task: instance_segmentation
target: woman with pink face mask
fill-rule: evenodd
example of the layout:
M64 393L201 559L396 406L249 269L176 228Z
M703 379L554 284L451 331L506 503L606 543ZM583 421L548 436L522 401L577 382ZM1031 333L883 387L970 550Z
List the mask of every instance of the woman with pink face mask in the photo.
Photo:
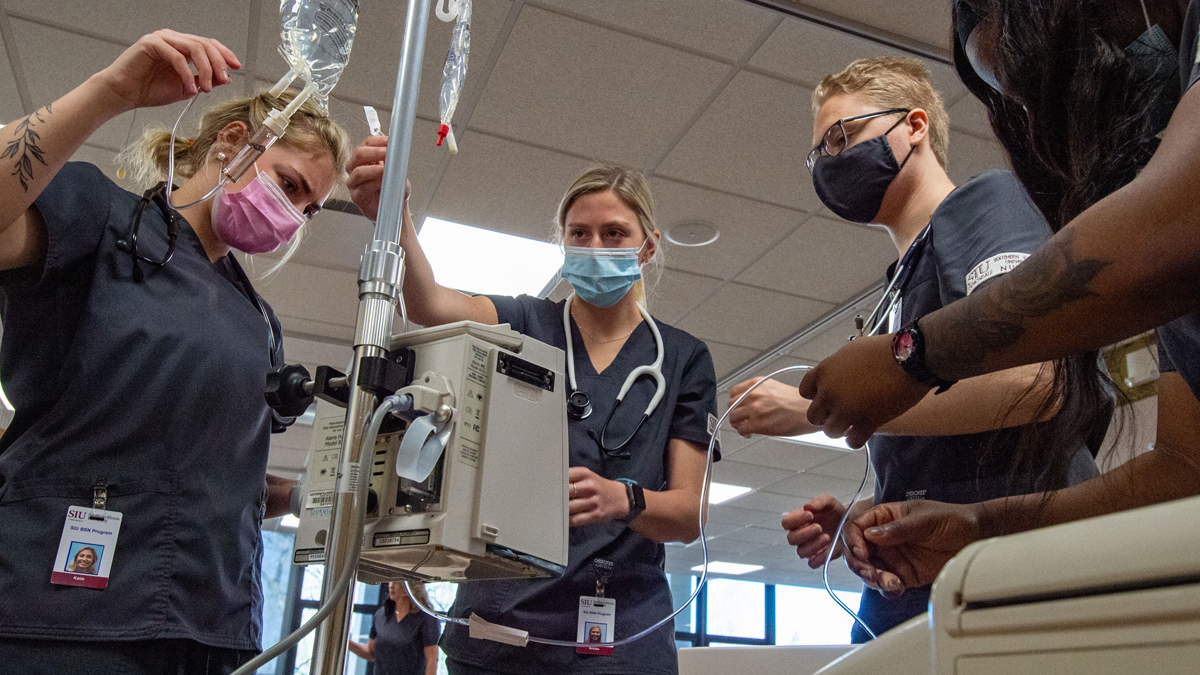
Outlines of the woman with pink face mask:
M286 132L237 183L218 190L214 200L199 202L272 109L283 109L289 99L263 95L221 103L202 115L199 133L174 145L176 189L168 193L163 183L171 150L169 133L152 130L121 156L134 179L150 188L141 194L125 191L91 164L66 162L101 125L127 110L173 103L230 82L238 58L216 40L164 30L143 37L103 70L63 97L0 129L0 314L4 329L0 360L4 388L17 413L0 440L0 658L6 672L168 673L230 672L261 648L260 520L286 512L290 482L265 475L270 433L284 425L266 406L262 389L268 369L282 362L282 329L230 252L263 253L295 241L301 227L342 179L350 148L345 132L310 103L299 108ZM68 513L83 506L122 514L116 541L106 543L107 587L95 589L51 580L51 568Z

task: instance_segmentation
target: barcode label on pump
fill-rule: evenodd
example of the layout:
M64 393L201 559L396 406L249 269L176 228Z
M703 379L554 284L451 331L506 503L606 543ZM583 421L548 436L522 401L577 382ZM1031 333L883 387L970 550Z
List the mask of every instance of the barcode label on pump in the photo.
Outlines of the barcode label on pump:
M307 509L332 507L334 499L334 495L333 491L321 491L308 494Z

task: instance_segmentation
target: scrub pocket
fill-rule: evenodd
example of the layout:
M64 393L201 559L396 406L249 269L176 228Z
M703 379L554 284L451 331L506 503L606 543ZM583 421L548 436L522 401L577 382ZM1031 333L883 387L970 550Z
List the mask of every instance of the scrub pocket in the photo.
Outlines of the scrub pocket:
M0 636L72 639L144 639L158 636L168 610L168 586L180 509L180 477L176 471L164 470L132 474L103 476L108 484L106 509L124 514L115 550L104 552L113 560L108 586L103 590L50 584L50 577L69 506L92 507L95 474L11 481L0 492Z

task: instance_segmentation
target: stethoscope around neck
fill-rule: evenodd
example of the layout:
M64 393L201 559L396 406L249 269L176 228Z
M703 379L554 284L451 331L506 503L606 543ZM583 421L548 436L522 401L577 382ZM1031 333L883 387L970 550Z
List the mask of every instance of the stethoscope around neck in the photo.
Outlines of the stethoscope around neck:
M644 307L639 303L638 308L655 338L657 357L653 364L639 366L630 372L616 397L615 402L598 435L593 431L588 432L607 456L622 458L628 458L632 455L625 448L646 421L653 413L665 393L665 381L662 371L664 348L660 332L656 324ZM609 447L606 438L607 428L614 414L637 379L643 376L653 377L656 384L656 390L636 428L619 445ZM570 309L574 293L564 302L563 321L566 340L566 353L570 392L568 399L567 414L572 420L584 420L592 414L592 407L588 395L577 388L573 349L573 340L570 319Z
M886 287L883 294L863 325L859 330L859 337L875 335L895 308L902 292L910 280L915 270L917 260L923 251L931 226L927 225L916 238L899 262L890 282Z

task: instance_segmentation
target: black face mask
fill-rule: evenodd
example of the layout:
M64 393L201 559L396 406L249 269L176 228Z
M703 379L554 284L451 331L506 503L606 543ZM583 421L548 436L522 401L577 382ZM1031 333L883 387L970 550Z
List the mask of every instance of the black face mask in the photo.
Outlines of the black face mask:
M907 154L903 163L898 163L885 134L847 148L838 154L818 157L813 168L813 179L815 190L822 203L841 218L858 223L871 223L878 213L887 189L911 156L913 148Z

